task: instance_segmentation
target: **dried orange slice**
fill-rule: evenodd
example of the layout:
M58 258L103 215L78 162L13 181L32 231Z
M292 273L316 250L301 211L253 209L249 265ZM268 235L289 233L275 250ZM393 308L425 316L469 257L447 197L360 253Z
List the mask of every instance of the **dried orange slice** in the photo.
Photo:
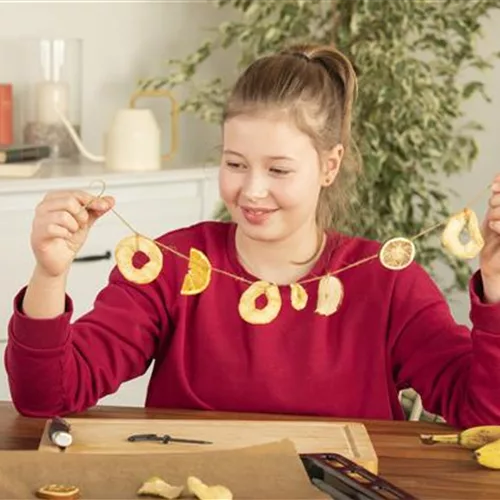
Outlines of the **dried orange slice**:
M117 266L124 277L129 281L139 284L146 284L152 282L159 274L163 265L163 255L160 249L154 241L139 234L135 234L124 238L119 242L115 250L115 258ZM147 255L149 259L141 268L136 268L133 264L133 256L138 250Z
M292 306L295 310L299 311L305 308L307 304L308 298L307 292L301 284L297 283L290 284L291 294L291 302Z
M278 315L280 311L282 302L279 288L275 285L265 281L256 281L241 295L239 303L239 314L244 320L251 324L267 324L274 320ZM256 308L256 301L261 295L266 295L267 303L263 308Z
M38 498L52 500L50 499L67 500L75 500L80 498L80 491L78 487L72 485L54 484L47 484L38 489L35 494Z
M203 292L210 284L212 267L210 261L204 253L194 248L191 248L189 257L188 270L184 278L181 290L181 295L194 295Z
M402 237L397 237L390 239L384 243L379 253L379 260L385 268L392 270L402 270L409 266L414 260L416 251L414 243L409 239Z
M344 288L342 283L336 276L326 275L320 281L318 287L318 293L317 306L315 312L321 315L330 315L336 312L341 305L344 295Z

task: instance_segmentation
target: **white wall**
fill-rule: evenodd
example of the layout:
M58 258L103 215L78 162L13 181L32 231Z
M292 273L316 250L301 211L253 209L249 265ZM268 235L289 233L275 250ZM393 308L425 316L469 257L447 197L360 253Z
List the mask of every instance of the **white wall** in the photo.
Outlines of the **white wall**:
M205 36L204 30L221 21L221 13L206 1L187 0L183 1L120 3L112 2L90 3L47 3L41 2L0 4L0 18L3 22L0 37L0 81L8 80L9 62L2 56L1 37L80 37L84 40L83 105L83 138L88 147L97 152L101 150L103 134L116 109L125 105L138 79L145 76L162 74L168 57L182 57L194 49ZM480 156L471 172L443 180L459 192L460 198L456 203L456 209L486 185L500 168L498 160L500 101L500 62L493 70L479 77L487 82L487 89L494 101L488 104L477 100L467 106L470 117L481 121L487 130L479 136ZM218 129L202 123L193 117L184 116L182 120L180 151L174 163L182 166L204 161L218 143ZM479 45L480 52L485 54L498 49L498 32L500 28L500 14L485 23L485 38ZM463 292L451 306L458 321L468 323L468 296ZM214 75L227 71L228 63L222 55L206 69L206 74ZM483 197L475 207L480 215L484 214L487 198Z

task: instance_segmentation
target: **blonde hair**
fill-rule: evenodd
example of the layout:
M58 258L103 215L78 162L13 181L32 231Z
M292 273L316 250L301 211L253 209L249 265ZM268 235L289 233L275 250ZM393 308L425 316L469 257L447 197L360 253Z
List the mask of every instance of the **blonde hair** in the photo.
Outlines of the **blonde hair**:
M351 191L361 167L361 161L351 136L351 115L357 92L357 78L353 67L348 58L335 48L330 46L306 45L296 45L273 55L261 57L255 61L244 71L235 84L230 94L223 112L223 122L235 116L243 114L254 114L274 109L283 110L289 113L298 128L311 138L320 158L340 143L345 148L341 167L334 183L321 189L316 214L318 227L321 232L334 226L347 222L351 196Z

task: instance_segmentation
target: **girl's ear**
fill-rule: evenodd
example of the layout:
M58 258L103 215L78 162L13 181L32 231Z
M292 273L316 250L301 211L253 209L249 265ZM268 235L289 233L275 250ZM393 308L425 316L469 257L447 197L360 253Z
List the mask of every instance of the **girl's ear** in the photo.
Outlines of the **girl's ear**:
M342 159L344 154L344 149L342 144L337 144L330 152L326 158L324 165L324 170L322 182L322 186L328 186L332 184L335 180L340 168Z

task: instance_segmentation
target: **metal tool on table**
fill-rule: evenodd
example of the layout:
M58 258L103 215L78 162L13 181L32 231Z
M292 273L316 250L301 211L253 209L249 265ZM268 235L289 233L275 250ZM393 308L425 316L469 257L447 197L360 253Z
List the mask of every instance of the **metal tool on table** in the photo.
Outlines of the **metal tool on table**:
M167 434L162 435L150 433L148 434L136 434L129 436L127 440L131 442L149 442L147 441L159 442L163 444L174 443L201 444L214 444L209 441L193 439L181 438L177 438Z
M301 454L300 457L312 484L335 500L394 500L398 499L405 500L417 500L415 497L386 480L343 456L335 453L325 454Z
M71 428L70 424L60 417L54 417L50 422L48 429L48 436L51 442L57 446L63 451L72 444L73 440L71 433Z

